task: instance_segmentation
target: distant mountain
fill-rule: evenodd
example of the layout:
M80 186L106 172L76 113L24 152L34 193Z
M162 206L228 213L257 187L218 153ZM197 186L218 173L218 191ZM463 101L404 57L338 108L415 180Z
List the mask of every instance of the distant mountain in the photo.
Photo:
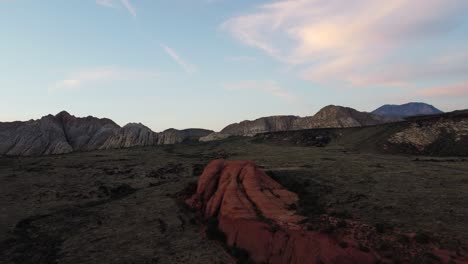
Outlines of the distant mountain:
M360 112L352 108L330 105L323 108L313 116L308 117L288 116L276 116L264 117L251 121L247 120L242 122L229 125L219 132L221 135L248 136L253 136L260 133L283 131L317 128L331 128L354 127L376 125L396 120L395 119L383 117L364 112Z
M295 121L300 118L296 116L271 116L269 117L263 117L252 121L248 120L243 121L238 123L231 124L221 130L221 134L229 135L242 136L253 136L259 133L280 131L291 130Z
M468 156L468 110L461 110L448 113L432 115L411 117L402 122L395 122L382 124L374 126L347 128L316 129L276 132L256 135L256 142L268 141L277 144L291 144L305 146L321 146L321 147L339 142L339 146L349 149L383 153L408 154L431 156Z
M352 108L332 105L330 105L323 108L313 116L301 118L295 121L293 128L295 130L317 128L333 128L356 127L375 125L393 121L395 120L368 113L358 111Z
M107 149L124 148L138 146L147 146L163 144L172 144L179 143L189 140L197 140L201 137L211 134L212 130L197 129L177 130L173 129L158 133L141 124L131 123L121 127L111 120L104 118L102 119L90 116L83 118L78 118L64 111L56 115L47 115L38 120L32 120L24 122L10 122L4 123L0 122L0 155L18 155L22 156L37 155L60 154L69 153L75 151L87 151L101 149Z
M444 113L438 109L431 105L424 103L418 103L412 102L407 104L397 105L384 105L373 111L372 112L373 114L388 117L397 117L401 118L413 116L430 115Z

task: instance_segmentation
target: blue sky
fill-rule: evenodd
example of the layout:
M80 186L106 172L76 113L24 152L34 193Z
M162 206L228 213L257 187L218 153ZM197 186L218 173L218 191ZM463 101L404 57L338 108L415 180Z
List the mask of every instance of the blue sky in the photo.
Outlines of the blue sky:
M233 122L277 114L312 115L325 105L333 104L348 106L364 111L370 111L385 103L402 103L410 101L425 101L447 111L468 107L468 0L397 0L388 2L368 0L290 0L278 1L210 0L0 0L0 121L25 120L64 110L78 116L91 115L110 118L122 125L129 122L142 122L157 132L169 128L203 127L218 130Z

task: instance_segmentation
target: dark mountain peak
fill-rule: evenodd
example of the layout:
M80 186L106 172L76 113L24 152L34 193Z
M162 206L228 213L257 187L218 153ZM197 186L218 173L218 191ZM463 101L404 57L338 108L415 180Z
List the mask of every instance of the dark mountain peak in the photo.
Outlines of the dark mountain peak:
M60 122L68 122L72 120L76 119L76 117L70 114L66 111L62 111L60 112L54 116L56 120L58 120Z
M315 115L315 117L319 117L322 116L328 117L340 115L340 116L344 115L348 115L350 116L361 112L349 107L340 106L336 105L328 105L319 110Z
M377 115L389 117L398 117L400 118L414 116L428 115L439 114L443 113L442 111L429 104L420 102L411 102L399 105L391 104L387 104L380 107L373 111L372 113Z
M69 117L73 116L66 111L64 110L55 115L57 117Z

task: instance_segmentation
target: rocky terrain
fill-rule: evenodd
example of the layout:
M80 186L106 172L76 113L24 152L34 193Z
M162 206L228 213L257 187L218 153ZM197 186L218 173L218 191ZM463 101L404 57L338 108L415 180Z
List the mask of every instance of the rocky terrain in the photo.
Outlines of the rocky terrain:
M257 119L253 121L248 121L248 120L240 122L241 123L230 124L220 131L221 134L237 136L253 136L259 133L272 132L280 131L284 131L292 129L295 120L300 118L296 116L271 116Z
M295 235L294 226L287 224L290 219L305 219L298 224L306 236L313 234L310 242L315 246L305 253L335 256L352 252L353 256L385 257L386 263L464 263L468 240L468 207L467 159L463 157L437 157L384 154L368 147L360 141L359 148L347 142L359 134L345 134L352 137L317 147L285 141L278 142L248 137L236 137L208 143L164 145L70 153L63 155L0 158L0 263L61 263L65 264L86 263L241 263L280 251L234 247L222 241L244 243L247 235L271 237L273 232L280 238L284 231ZM236 194L241 199L249 197L259 206L255 212L274 220L258 223L269 228L259 233L251 210L243 216L254 226L237 239L233 235L236 229L242 230L243 225L219 226L230 215L232 223L236 223L244 209L227 193ZM217 195L206 195L206 201L213 200L213 209L220 196L224 197L219 211L213 210L215 218L209 218L185 205L184 201L197 192L198 185L200 191L212 188ZM227 159L229 167L214 173L212 179L202 172L209 162L218 159ZM223 193L213 179L230 173L233 177L222 181L230 186ZM370 132L362 128L347 128L339 131L361 130L362 140ZM235 172L242 168L249 181L237 181L243 178ZM284 247L284 254L294 248L299 252L304 251L299 247ZM212 185L202 184L202 178L211 179ZM246 163L229 162L229 160L250 160ZM284 239L279 239L276 245L283 245ZM276 205L287 204L286 209ZM216 221L221 214L225 219ZM257 183L266 188L256 188Z
M22 155L20 156L59 154L69 153L75 151L87 151L99 149L108 149L123 148L139 146L147 146L159 144L173 144L182 142L188 140L196 140L213 132L209 130L197 129L178 130L172 129L159 133L154 132L144 125L140 124L131 123L121 127L109 119L101 119L93 117L78 118L66 112L62 112L54 116L49 115L37 120L22 122L0 123L0 155Z
M456 111L451 113L419 117L414 117L404 121L396 122L369 127L365 127L333 129L316 129L259 134L255 138L261 141L265 140L282 144L287 143L312 146L341 145L358 150L383 153L402 154L411 154L435 156L468 156L468 111Z
M308 117L286 116L275 116L259 118L253 121L242 121L242 122L229 125L219 132L224 135L243 136L253 136L260 133L271 132L296 130L316 128L331 128L356 127L374 125L395 121L397 119L382 117L376 115L358 111L352 108L330 105L323 108L313 116Z
M308 263L312 264L355 263L370 264L377 263L390 263L397 258L403 262L425 263L433 259L437 259L444 263L448 263L457 252L438 248L434 243L417 243L415 236L408 235L408 242L399 241L397 237L407 235L395 230L388 230L384 236L377 226L362 225L355 221L342 219L325 214L318 215L313 219L298 214L299 198L296 194L288 190L268 176L253 163L248 161L235 161L215 160L208 165L199 179L197 189L194 195L186 201L191 207L201 211L203 216L209 223L207 234L214 235L233 250L244 253L244 257L256 263L270 263L275 264L288 263L293 264ZM458 263L468 263L468 258L458 257Z
M358 111L348 107L344 107L331 105L323 108L312 117L307 117L296 120L293 127L294 130L317 128L335 128L358 127L376 125L396 121L395 119L387 118L376 115Z
M384 105L371 112L373 114L387 117L400 118L408 117L413 116L420 116L427 115L442 114L443 112L431 105L424 103L419 103L411 102L413 103L408 103L400 105Z

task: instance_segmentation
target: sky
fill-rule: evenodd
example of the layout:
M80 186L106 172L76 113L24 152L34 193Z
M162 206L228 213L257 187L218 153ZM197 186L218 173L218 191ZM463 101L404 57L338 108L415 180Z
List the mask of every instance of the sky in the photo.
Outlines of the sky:
M364 0L283 0L279 1L221 0L0 0L0 121L7 121L35 119L64 110L77 116L107 117L122 125L131 122L140 122L157 131L173 128L204 128L218 130L231 123L272 115L289 115L310 116L328 104L347 106L362 111L371 111L384 104L399 104L413 101L430 103L445 111L468 108L468 0L398 0L386 1Z

